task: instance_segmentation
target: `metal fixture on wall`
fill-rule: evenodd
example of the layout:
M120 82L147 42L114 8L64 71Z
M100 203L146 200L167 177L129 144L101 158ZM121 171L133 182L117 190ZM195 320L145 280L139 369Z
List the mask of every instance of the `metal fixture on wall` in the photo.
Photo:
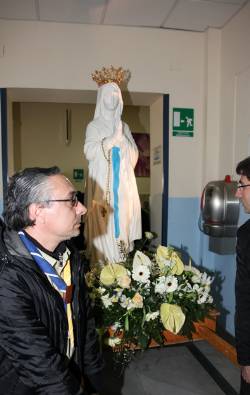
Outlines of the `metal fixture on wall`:
M70 144L71 140L71 109L66 109L65 127L65 144L68 145Z
M237 181L232 181L230 176L226 176L224 180L209 182L204 188L201 201L201 222L200 227L202 231L209 236L209 248L210 250L219 254L230 254L235 252L235 240L239 215L239 200L235 195L237 188Z

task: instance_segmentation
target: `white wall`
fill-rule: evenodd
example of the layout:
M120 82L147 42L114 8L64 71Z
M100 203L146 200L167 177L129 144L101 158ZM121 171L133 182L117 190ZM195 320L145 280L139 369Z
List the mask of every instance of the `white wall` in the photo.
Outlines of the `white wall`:
M210 164L214 159L216 164L215 169L211 168L211 173L217 169L218 179L224 178L225 174L231 174L234 178L238 178L235 173L235 168L238 161L249 155L250 117L250 53L249 49L250 31L250 2L221 30L221 40L214 44L213 52L218 53L217 61L218 65L215 70L215 79L217 79L219 88L214 87L214 93L218 88L219 92L220 103L215 98L214 109L212 99L209 100L211 112L208 118L209 122L213 122L213 113L217 114L217 106L219 109L220 118L219 123L215 123L215 128L219 129L214 137L210 139L211 145L206 144L207 156L211 157ZM230 333L234 335L234 309L235 305L234 292L235 271L236 267L234 255L222 256L206 253L204 260L214 259L214 269L220 277L220 292L219 299L221 300L219 307L221 314L219 320ZM246 215L241 215L240 223L246 221ZM207 62L211 61L211 55ZM209 111L209 103L207 108ZM218 76L218 69L220 73Z
M190 107L195 109L195 133L194 138L171 138L170 196L198 196L201 190L202 172L201 167L204 138L204 102L205 96L204 75L205 49L206 35L202 33L166 30L102 26L9 21L0 21L0 33L1 41L6 49L4 57L0 58L0 86L11 87L22 87L70 89L95 89L95 85L90 76L91 72L105 65L120 65L131 70L132 77L128 87L130 91L165 93L170 93L170 107ZM181 160L184 156L186 160L184 177Z
M221 117L220 166L219 166L221 177L228 171L235 175L235 167L238 161L249 155L247 141L250 134L249 125L250 91L250 75L249 71L250 67L250 53L249 49L250 31L250 2L231 21L222 31L221 56L222 65L221 66Z
M205 54L205 76L204 81L205 89L204 112L204 125L205 131L203 149L203 186L205 186L209 181L218 180L219 174L220 136L220 95L221 73L221 31L217 29L209 29L206 33Z

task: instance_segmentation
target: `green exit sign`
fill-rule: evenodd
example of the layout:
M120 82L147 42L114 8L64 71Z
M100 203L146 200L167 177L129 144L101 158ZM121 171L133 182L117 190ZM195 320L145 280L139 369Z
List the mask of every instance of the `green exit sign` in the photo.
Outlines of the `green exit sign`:
M173 108L173 136L182 136L193 137L194 125L194 109L182 108Z
M73 179L77 181L78 180L83 180L84 176L84 170L82 169L74 169L73 172Z

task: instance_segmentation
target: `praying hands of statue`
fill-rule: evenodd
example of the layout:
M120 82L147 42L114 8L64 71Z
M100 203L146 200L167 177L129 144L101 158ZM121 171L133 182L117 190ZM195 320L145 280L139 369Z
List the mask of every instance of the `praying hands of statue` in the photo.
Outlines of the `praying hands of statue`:
M122 122L119 118L119 120L115 121L114 127L114 131L113 136L118 143L121 141L123 134L123 129Z
M114 123L113 132L113 133L110 137L106 137L103 139L103 143L104 149L108 151L109 150L114 146L119 145L120 141L121 142L123 135L123 126L121 121L120 119Z

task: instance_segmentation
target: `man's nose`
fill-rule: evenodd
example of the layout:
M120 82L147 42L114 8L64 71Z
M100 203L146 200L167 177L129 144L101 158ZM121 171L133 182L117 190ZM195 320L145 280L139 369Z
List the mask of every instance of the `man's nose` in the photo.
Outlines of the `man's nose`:
M87 210L87 209L82 203L78 201L78 203L76 207L77 214L83 215L86 214Z
M242 192L241 188L237 188L235 194L236 197L239 198L241 197Z

